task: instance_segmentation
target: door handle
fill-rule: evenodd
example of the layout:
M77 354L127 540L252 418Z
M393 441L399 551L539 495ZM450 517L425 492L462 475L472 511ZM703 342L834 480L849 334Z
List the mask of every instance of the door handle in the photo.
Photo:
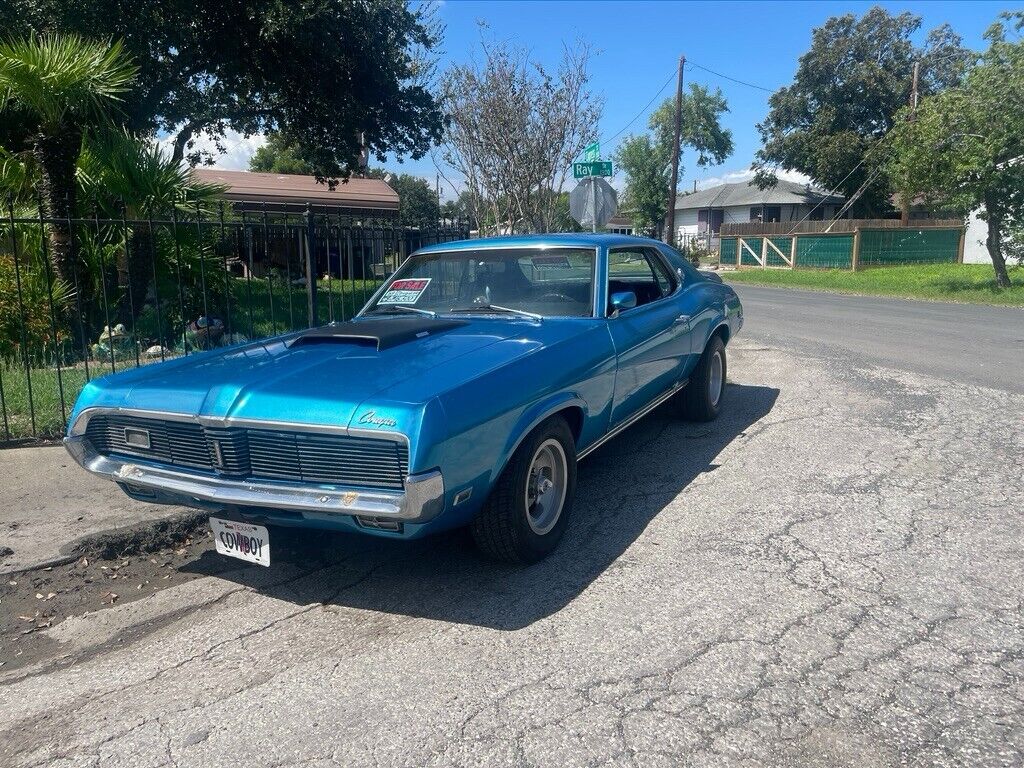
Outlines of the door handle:
M680 315L673 321L673 325L677 326L680 325L684 325L689 326L691 316L684 314Z

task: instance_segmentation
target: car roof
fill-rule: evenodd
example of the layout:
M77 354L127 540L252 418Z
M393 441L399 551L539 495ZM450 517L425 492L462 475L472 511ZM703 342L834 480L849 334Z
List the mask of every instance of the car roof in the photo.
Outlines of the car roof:
M455 241L427 246L418 250L418 255L438 252L472 250L482 248L529 248L574 247L587 248L638 245L661 245L660 241L628 235L601 233L553 233L549 234L522 235L494 237Z

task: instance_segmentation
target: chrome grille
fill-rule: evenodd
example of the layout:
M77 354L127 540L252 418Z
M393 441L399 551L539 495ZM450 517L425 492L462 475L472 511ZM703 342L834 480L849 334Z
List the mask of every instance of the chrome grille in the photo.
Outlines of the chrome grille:
M209 451L202 427L195 422L182 422L113 415L91 418L88 424L86 435L97 451L103 454L115 453L124 455L150 458L164 463L194 468L210 469L211 465ZM150 449L130 445L126 438L126 429L142 429L149 433Z
M213 468L222 474L240 477L248 476L250 469L248 446L247 430L240 428L219 428L203 427L209 453L209 457Z
M334 435L262 430L248 430L249 452L252 478L279 479L319 483L401 488L408 464L408 450L404 444L380 439L345 436L343 440Z
M283 430L207 427L195 422L162 420L131 416L102 414L91 417L85 434L99 453L145 458L171 465L201 469L240 479L287 481L363 487L402 489L408 469L408 446L403 442L377 438ZM147 430L150 445L148 449L128 443L125 430Z

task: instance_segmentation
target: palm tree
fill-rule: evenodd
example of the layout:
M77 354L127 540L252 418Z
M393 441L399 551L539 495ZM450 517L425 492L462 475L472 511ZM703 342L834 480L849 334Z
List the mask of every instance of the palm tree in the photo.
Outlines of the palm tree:
M76 200L76 167L84 135L92 129L106 123L112 110L136 75L136 69L119 42L108 43L86 40L74 34L47 34L0 43L0 112L13 112L33 128L32 151L38 166L41 204L43 216L57 220L49 229L50 252L56 273L64 280L73 282L77 258L75 246L67 226L59 222L73 216Z
M118 281L129 300L121 314L127 321L132 311L136 317L141 310L153 275L153 259L164 260L149 222L150 218L164 218L173 207L192 217L198 210L208 215L214 214L225 187L196 181L187 166L176 161L157 144L122 130L111 130L88 137L84 143L78 167L79 182L86 197L97 202L105 217L127 222L118 235L124 239L118 251Z

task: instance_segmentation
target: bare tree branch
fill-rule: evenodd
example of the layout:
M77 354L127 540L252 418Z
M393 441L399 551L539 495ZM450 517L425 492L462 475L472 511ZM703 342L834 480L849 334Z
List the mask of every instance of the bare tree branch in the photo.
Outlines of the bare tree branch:
M571 163L595 135L602 108L602 100L588 89L589 47L581 44L565 50L556 75L530 60L526 52L501 42L492 44L481 40L482 63L454 66L442 78L443 105L449 125L441 153L442 160L463 177L483 226L496 232L549 231L555 222L557 197L563 192Z

